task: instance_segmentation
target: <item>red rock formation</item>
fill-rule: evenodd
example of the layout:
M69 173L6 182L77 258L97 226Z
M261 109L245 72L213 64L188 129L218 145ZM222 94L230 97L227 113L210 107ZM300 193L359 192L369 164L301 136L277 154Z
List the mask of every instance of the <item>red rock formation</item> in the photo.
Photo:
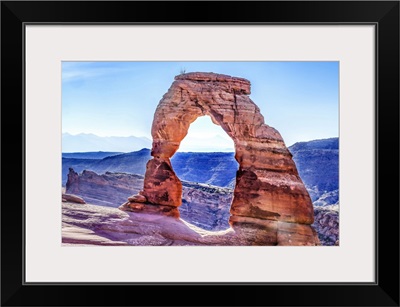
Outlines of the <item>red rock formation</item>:
M141 203L145 203L147 202L147 198L145 196L138 194L139 195L135 195L128 197L128 201L131 202Z
M149 203L146 204L128 200L126 203L123 204L118 208L124 211L128 211L132 212L141 213L162 214L163 215L177 218L181 215L179 215L179 210L175 207L172 206L156 205Z
M235 146L235 157L239 164L233 201L231 207L231 225L236 229L238 224L243 230L243 225L264 229L268 220L268 231L277 234L281 228L284 233L300 231L305 235L299 236L295 241L289 242L285 236L279 236L289 245L314 244L315 237L310 226L313 222L313 209L310 197L298 173L292 157L278 131L265 124L259 108L250 98L250 82L245 79L211 73L189 73L177 76L167 93L162 98L155 112L152 128L153 145L151 154L153 158L148 164L142 193L152 205L176 207L181 204L182 187L171 166L170 159L178 149L181 142L187 134L190 124L201 116L207 115L233 139ZM270 228L271 221L282 222L289 225L283 228L277 225ZM296 224L305 224L309 229L308 233ZM245 223L239 221L241 216Z
M147 201L153 204L177 207L181 205L182 193L182 185L179 179L173 170L169 159L154 158L147 163L144 184L144 189L142 195L147 198Z

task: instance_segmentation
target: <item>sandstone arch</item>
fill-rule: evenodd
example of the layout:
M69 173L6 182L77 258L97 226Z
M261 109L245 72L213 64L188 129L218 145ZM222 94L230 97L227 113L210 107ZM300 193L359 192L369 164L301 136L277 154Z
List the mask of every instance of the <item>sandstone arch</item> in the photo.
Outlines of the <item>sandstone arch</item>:
M178 149L181 142L187 134L190 124L201 116L207 115L233 139L235 146L235 157L239 165L231 210L230 224L234 226L253 225L267 229L275 229L279 237L279 227L284 228L289 224L309 225L313 223L313 209L310 197L299 176L291 155L278 131L264 123L264 119L258 107L250 98L250 82L245 79L211 73L189 73L176 76L168 91L162 98L155 111L152 128L153 145L151 154L153 158L147 164L143 191L138 195L133 197L123 207L129 210L159 212L178 217L180 212L176 209L181 205L182 186L171 165L170 159ZM311 227L307 226L307 231L311 231ZM294 225L289 225L292 230Z

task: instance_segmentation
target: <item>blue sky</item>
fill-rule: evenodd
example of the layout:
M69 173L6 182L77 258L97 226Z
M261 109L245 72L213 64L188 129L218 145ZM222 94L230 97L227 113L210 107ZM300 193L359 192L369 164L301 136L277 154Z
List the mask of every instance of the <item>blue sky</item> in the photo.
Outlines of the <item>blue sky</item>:
M151 126L155 109L161 98L167 91L176 76L183 70L190 72L196 71L211 72L246 78L251 81L252 91L250 97L259 107L267 124L277 129L281 134L287 146L297 142L338 136L339 122L339 86L338 82L339 62L62 62L62 132L72 134L91 133L101 136L145 136L151 139ZM230 139L220 127L215 125L207 118L199 118L189 127L188 142L200 138L220 136L226 139Z

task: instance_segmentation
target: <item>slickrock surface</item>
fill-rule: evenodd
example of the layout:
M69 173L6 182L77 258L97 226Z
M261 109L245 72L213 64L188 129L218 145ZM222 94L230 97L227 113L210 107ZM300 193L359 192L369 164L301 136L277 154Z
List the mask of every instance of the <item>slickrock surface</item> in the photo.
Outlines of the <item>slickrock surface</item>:
M174 208L180 206L181 185L171 166L170 159L179 148L180 143L187 134L190 124L201 116L207 115L233 139L235 146L235 157L239 164L233 201L230 211L231 215L230 222L233 227L268 230L276 235L280 231L294 233L298 231L308 235L285 240L290 245L315 243L310 225L315 221L310 197L297 171L296 166L278 131L265 124L259 108L250 98L250 82L246 79L211 73L189 73L177 76L168 91L161 100L155 112L152 128L153 145L151 154L153 158L147 164L143 190L140 194L146 197L149 204L167 206ZM120 208L125 209L138 206L133 202L128 201ZM142 203L140 211L147 212L146 205ZM285 223L285 227L279 227L280 223Z
M114 208L87 204L86 205L63 202L62 207L62 241L63 245L105 245L164 246L178 245L183 246L187 245L224 246L275 245L315 245L315 241L309 240L312 235L302 228L306 225L299 225L301 231L291 232L291 223L264 220L263 228L242 227L213 232L201 229L181 219L158 214L153 214L126 212ZM294 238L295 242L288 242Z

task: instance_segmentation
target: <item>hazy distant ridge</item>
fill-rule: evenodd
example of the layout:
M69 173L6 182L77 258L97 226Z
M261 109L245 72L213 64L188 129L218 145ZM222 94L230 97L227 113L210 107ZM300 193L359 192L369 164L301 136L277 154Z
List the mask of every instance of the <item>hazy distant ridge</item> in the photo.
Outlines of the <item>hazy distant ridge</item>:
M102 159L106 157L111 156L122 154L124 153L122 152L109 152L99 151L97 152L80 152L62 153L62 157L64 158L79 159Z
M68 133L62 133L62 152L65 153L90 152L96 152L100 151L107 152L130 152L139 150L143 148L151 148L152 141L145 137L138 137L134 136L124 137L118 137L114 136L108 137L102 137L92 134L80 133L82 134L72 135Z
M108 137L101 137L94 134L89 134L83 133L75 135L72 135L68 133L62 133L62 152L67 153L104 152L112 152L127 153L140 150L144 148L152 148L152 142L149 138L132 136L126 137L118 137L114 136ZM233 142L231 139L217 135L210 137L197 137L189 136L185 137L180 146L180 151L189 152L234 152L234 147ZM67 156L70 158L84 158L81 156Z

